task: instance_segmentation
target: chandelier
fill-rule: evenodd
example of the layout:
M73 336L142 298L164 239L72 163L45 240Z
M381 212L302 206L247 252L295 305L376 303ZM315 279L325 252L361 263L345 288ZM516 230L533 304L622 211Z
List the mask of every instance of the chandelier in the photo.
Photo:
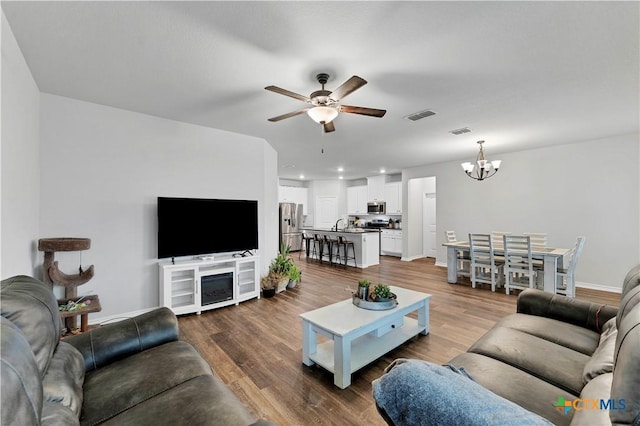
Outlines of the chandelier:
M488 161L484 159L483 141L476 142L480 145L480 150L475 163L467 162L460 164L468 176L476 180L481 181L494 175L498 170L501 164L501 160Z

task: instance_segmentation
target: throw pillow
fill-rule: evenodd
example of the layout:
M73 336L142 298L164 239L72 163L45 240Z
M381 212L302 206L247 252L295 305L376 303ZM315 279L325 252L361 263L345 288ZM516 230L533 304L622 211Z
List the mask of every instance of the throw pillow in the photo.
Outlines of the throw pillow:
M605 373L609 373L613 371L615 344L617 336L616 317L612 318L603 325L603 328L598 346L585 366L583 372L583 382L585 385L596 376Z
M483 426L506 425L514 426L551 425L547 420L490 391L474 381L470 377L463 369L459 370L452 366L442 366L420 360L398 359L389 366L382 377L373 381L373 395L378 408L387 421L391 420L396 426L409 425L418 425L422 426L450 424Z
M54 352L47 371L43 379L43 391L45 401L54 402L61 404L67 407L74 413L76 417L79 417L82 406L83 398L83 388L85 370L83 357L77 349L68 343L61 341Z

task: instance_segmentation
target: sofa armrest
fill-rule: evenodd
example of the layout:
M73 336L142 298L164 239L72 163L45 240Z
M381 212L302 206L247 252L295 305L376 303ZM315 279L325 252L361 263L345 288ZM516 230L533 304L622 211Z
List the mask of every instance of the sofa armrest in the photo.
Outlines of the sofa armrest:
M179 330L177 319L170 309L163 307L138 316L96 328L84 333L64 339L81 352L84 358L86 371L90 371L134 354L168 342L178 340Z
M561 321L586 328L600 333L604 323L617 315L618 308L613 306L603 304L599 304L587 301L554 294L534 289L526 289L518 295L517 306L517 312L520 313L545 317Z

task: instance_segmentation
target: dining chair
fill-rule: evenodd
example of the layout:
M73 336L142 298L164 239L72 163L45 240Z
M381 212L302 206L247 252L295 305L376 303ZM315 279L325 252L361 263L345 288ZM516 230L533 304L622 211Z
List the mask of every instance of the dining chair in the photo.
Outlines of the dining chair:
M492 230L491 235L493 246L502 246L503 244L503 236L506 235L511 235L512 233L513 232L497 231L493 231ZM496 262L499 263L504 264L505 261L504 256L500 255L496 256L495 255Z
M466 277L470 277L470 256L468 251L462 250L456 250L458 276ZM447 243L456 242L457 240L455 231L445 231L445 238Z
M492 231L491 234L492 242L494 246L498 245L499 246L503 244L503 236L506 235L511 235L512 233L513 232L496 231Z
M557 272L558 277L557 281L556 290L556 294L562 294L568 297L575 298L575 271L578 260L581 255L586 240L586 236L578 236L575 247L569 252L569 263L566 269L559 268Z
M547 245L547 234L545 233L530 233L526 232L522 234L525 236L529 236L531 240L531 245L534 250L540 248L545 248Z
M537 271L534 267L534 263L532 257L532 252L531 237L523 235L504 235L503 240L505 263L504 271L505 271L506 282L505 287L507 295L513 289L517 289L534 288Z
M476 234L470 233L469 238L471 265L471 276L472 288L476 288L476 283L484 283L491 284L491 290L495 292L496 287L503 285L503 265L496 262L493 250L493 242L490 234Z

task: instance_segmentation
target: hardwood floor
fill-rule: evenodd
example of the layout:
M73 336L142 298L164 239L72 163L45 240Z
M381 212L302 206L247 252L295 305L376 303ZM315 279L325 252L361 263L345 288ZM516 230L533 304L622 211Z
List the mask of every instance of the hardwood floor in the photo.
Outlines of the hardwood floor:
M362 270L353 268L333 267L310 260L298 260L298 253L292 256L304 274L300 285L277 295L273 298L248 301L235 306L209 311L200 315L188 315L179 318L182 339L194 345L221 379L242 401L257 418L267 418L282 425L385 425L373 403L371 382L382 375L384 368L396 358L419 358L442 364L463 352L505 315L515 312L517 296L499 292L493 293L487 288L472 289L468 280L452 286L446 282L446 268L436 267L432 258L408 262L382 255L380 265ZM302 364L302 323L298 314L349 298L361 278L432 294L430 306L430 333L413 339L352 375L352 385L343 390L333 385L333 376L318 366L308 367ZM619 294L578 289L578 298L617 305Z

